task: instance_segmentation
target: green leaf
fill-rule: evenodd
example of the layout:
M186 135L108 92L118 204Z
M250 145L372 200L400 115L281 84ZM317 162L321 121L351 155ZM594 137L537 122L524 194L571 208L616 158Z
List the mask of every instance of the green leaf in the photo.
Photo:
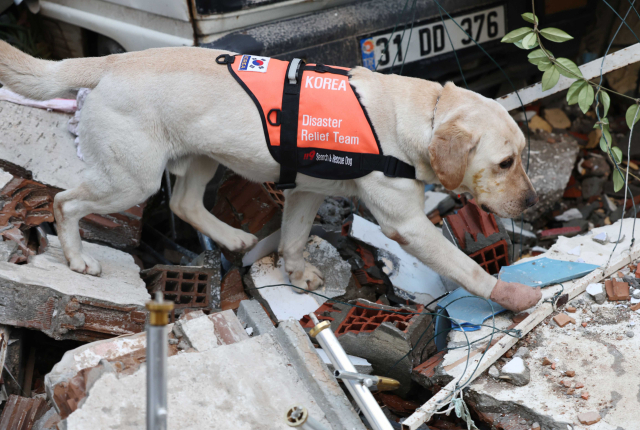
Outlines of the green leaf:
M542 90L545 91L555 86L558 81L560 74L557 67L553 66L547 70L543 75L542 80Z
M613 178L614 188L614 192L617 192L621 190L624 186L625 181L620 171L619 171L615 168L614 167Z
M586 114L594 100L594 91L592 85L586 84L580 91L578 98L578 103L580 108L582 112Z
M535 43L532 47L527 48L523 46L523 40L518 41L514 43L515 46L521 49L526 50L534 48L538 46L538 42L537 37Z
M549 59L542 59L537 65L540 71L544 72L550 69L553 65Z
M567 101L569 105L572 105L578 103L578 98L580 91L584 85L587 85L585 81L581 80L576 80L570 87L567 93Z
M613 157L616 163L618 164L622 162L622 158L623 156L622 151L617 147L612 147L611 150L612 148Z
M506 43L514 43L522 39L529 34L534 32L530 27L523 27L512 31L506 35L502 38L501 42Z
M540 34L548 40L555 42L561 42L568 41L574 38L562 30L555 28L540 29Z
M524 49L531 49L536 46L537 42L537 37L534 31L526 36L522 39L522 45Z
M579 78L583 77L583 76L577 65L572 61L566 58L557 58L556 61L563 67L559 67L559 70L562 75L571 78Z
M538 22L538 18L532 13L524 13L520 16L526 21L533 24L537 24Z
M603 152L608 153L608 149L612 144L612 139L607 125L607 127L603 128L602 131L602 135L599 143L601 148Z
M630 130L640 118L640 112L637 112L638 110L639 105L637 104L629 107L626 113L626 119L627 125L629 126ZM635 116L635 120L634 122L634 118Z
M602 117L606 117L610 106L610 97L606 91L602 90L601 89L599 93L600 101L603 106L604 112Z
M548 60L548 58L544 51L541 49L537 49L535 50L530 52L528 55L529 62L530 62L537 65L540 61L544 60Z

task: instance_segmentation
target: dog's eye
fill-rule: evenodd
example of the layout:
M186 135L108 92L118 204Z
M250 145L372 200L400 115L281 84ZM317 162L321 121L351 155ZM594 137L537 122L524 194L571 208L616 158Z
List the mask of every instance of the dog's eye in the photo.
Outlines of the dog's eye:
M509 158L503 161L499 164L500 168L505 169L507 169L511 167L513 163L513 158Z

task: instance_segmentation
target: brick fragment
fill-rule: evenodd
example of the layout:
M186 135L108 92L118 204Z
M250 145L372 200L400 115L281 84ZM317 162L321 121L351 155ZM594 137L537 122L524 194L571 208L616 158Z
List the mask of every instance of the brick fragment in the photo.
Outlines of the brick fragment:
M596 423L600 421L601 417L598 412L594 411L588 411L590 412L585 412L578 414L578 419L582 425L591 425Z
M636 304L631 306L630 308L632 311L636 311L636 310L640 309L640 303L638 303Z
M588 324L585 322L584 321L581 325L585 328L586 328Z
M569 395L573 395L575 392L575 388L571 388L567 390L567 394Z
M567 312L572 313L574 313L578 310L574 307L572 306L568 306L565 308Z
M625 301L630 299L628 283L610 280L604 282L607 295L609 301Z
M581 398L585 400L588 400L590 396L591 395L587 392L585 391L581 393Z
M559 327L563 327L570 323L576 324L576 320L563 313L560 313L553 317L553 320L557 323Z
M556 368L556 363L552 363L551 366L552 370L555 370Z
M576 383L575 388L580 389L578 388L583 388L584 386L584 384L580 383Z
M569 370L565 372L565 375L569 377L574 377L575 375L575 371L571 370Z
M546 366L546 365L550 365L554 363L546 357L544 357L542 364Z
M562 385L566 388L571 388L572 384L572 382L570 381L566 381L562 380L564 381L560 381L561 385Z

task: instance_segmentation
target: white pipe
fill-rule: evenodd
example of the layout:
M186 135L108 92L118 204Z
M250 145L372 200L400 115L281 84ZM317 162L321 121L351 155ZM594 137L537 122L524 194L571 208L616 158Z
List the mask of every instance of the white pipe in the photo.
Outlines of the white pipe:
M369 389L360 381L348 379L343 381L363 413L371 427L375 430L392 430L393 428L376 401ZM357 373L356 369L349 359L347 355L334 334L330 329L323 329L316 334L315 337L322 348L326 352L328 357L335 369L342 370L349 372ZM317 327L319 321L314 313L308 314Z

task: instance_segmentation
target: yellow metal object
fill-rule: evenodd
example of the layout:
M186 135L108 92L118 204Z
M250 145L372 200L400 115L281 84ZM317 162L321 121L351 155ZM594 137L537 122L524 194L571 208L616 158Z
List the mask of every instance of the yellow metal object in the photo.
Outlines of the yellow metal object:
M323 321L318 324L310 330L309 335L314 338L323 330L330 327L330 322L328 321Z
M380 391L389 391L399 389L400 385L399 381L396 380L391 378L385 377L378 377L377 389Z
M165 302L151 301L146 303L146 308L150 313L150 317L149 321L150 325L155 326L163 326L169 323L168 313L174 309L174 303L170 302Z

